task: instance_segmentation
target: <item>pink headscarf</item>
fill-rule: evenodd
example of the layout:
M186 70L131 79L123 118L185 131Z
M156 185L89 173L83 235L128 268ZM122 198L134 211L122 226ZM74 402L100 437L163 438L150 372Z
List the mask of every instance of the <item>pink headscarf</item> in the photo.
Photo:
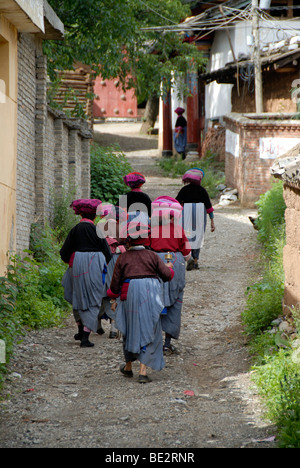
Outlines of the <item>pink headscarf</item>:
M175 199L171 197L167 196L161 196L157 198L152 202L152 218L157 216L160 217L166 217L170 220L170 216L177 217L175 218L179 218L181 217L183 208L179 202Z
M150 246L151 230L150 226L139 222L135 223L133 218L133 220L122 227L122 231L121 229L120 239L124 240L124 242L129 242L133 245L141 245Z
M180 107L179 107L175 109L175 113L179 114L177 115L182 115L185 111L185 109Z
M102 203L102 201L97 199L79 199L74 201L73 201L70 206L74 211L76 215L85 214L96 214L98 206Z
M132 189L140 188L146 181L144 176L140 173L136 172L133 172L128 174L123 178L126 185L130 187Z
M203 170L198 168L193 168L189 170L183 175L182 180L185 183L190 183L194 185L201 185L201 182L205 174Z
M115 206L111 204L103 204L98 208L97 213L102 218L100 219L106 218L107 220L109 219L113 219L117 221L117 222L122 221L122 222L126 221L128 216L126 211L119 207L120 206Z

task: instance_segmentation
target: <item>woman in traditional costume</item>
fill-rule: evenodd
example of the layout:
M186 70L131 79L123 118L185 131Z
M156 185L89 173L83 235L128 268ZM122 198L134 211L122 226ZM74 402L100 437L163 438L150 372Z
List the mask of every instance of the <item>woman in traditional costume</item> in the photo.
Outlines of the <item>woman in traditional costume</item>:
M175 111L175 112L178 116L175 124L174 141L174 145L177 152L179 154L182 156L182 160L186 159L187 134L187 122L183 114L185 111L185 109L178 107Z
M124 183L132 190L121 197L118 204L127 212L138 211L145 213L147 213L150 218L151 216L151 199L146 193L141 190L141 188L146 181L145 177L141 173L137 172L133 172L128 174L124 177Z
M165 308L161 316L162 328L165 333L165 340L163 350L165 355L170 355L174 353L178 353L177 349L171 344L171 338L178 340L180 334L181 324L181 317L185 284L185 263L191 258L191 250L189 242L182 227L182 206L173 198L166 196L160 196L152 204L151 233L151 247L163 261L170 261L173 265L174 273L174 277L171 282L162 284L163 299Z
M73 307L74 317L78 326L78 333L74 336L75 340L80 340L80 347L91 347L95 345L89 341L89 336L91 331L96 332L98 324L98 317L101 304L105 289L105 279L107 268L107 264L111 259L112 256L106 240L98 236L94 222L98 206L101 204L101 200L91 199L80 199L72 202L71 206L77 215L81 215L81 220L69 233L60 251L61 258L64 262L70 264L62 280L65 298Z
M133 377L132 364L136 360L140 361L139 383L147 383L152 381L147 374L147 366L157 371L163 370L165 364L163 354L162 332L160 316L164 306L162 301L160 279L165 282L171 280L174 274L170 263L166 264L152 251L145 247L150 245L150 226L140 224L137 232L136 227L129 226L124 227L127 231L127 238L124 232L122 237L126 239L127 251L119 257L116 263L108 295L113 301L120 297L124 307L117 312L116 326L123 336L123 349L125 360L125 365L121 365L120 370L125 377Z
M204 237L207 221L207 214L209 215L211 222L211 232L215 232L214 211L210 198L205 188L201 186L202 179L205 175L204 170L197 168L192 168L183 175L182 180L185 186L180 190L176 198L176 199L183 207L183 222L184 228L189 238L192 249L192 256L187 265L187 270L198 269L199 267L198 262L201 248L203 247L204 241Z
M115 326L116 314L116 310L112 310L110 302L110 298L106 295L108 289L109 289L115 265L119 255L125 252L126 250L125 246L120 244L119 235L119 230L120 222L126 222L127 218L127 213L120 208L110 204L102 204L98 213L101 219L101 220L97 225L97 232L100 237L105 237L111 251L112 257L107 266L107 271L105 287L105 297L103 297L102 304L100 309L97 333L101 335L104 333L101 323L102 318L103 319L109 320L111 324L111 328L109 336L110 339L117 338L118 334ZM121 299L118 299L118 307L122 307Z

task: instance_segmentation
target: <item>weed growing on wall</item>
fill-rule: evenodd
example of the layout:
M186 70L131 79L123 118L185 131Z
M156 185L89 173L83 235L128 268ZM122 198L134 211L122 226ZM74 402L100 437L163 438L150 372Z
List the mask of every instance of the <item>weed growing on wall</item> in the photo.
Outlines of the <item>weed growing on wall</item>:
M76 187L63 188L58 192L54 190L52 191L53 205L54 208L51 222L51 226L53 227L57 241L61 243L65 240L70 230L76 225L78 221L78 217L70 207L72 201L76 199Z

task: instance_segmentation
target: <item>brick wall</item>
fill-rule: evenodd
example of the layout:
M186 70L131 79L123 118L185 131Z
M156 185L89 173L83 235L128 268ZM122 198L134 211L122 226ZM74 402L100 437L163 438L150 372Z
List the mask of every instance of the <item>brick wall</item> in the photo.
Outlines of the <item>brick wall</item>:
M278 116L265 114L261 118L254 114L241 114L231 113L224 118L226 126L225 162L226 184L238 189L240 199L242 204L246 206L253 206L259 198L261 194L269 190L272 178L270 172L270 168L274 164L274 160L300 142L300 122L296 120L284 120L275 118Z
M31 35L23 34L19 36L18 53L18 120L17 146L17 186L16 199L16 243L17 251L28 246L28 242L30 231L30 225L34 221L36 200L35 193L35 119L36 93L36 85L35 42Z
M75 184L78 198L88 198L90 194L90 141L92 137L92 133L87 122L73 119L67 119L64 113L50 109L47 103L47 61L41 50L41 42L32 35L26 34L20 34L19 39L18 62L19 75L18 92L17 177L17 205L16 244L18 252L29 247L29 238L32 222L44 223L51 220L53 213L53 193L58 193L63 188L67 189Z

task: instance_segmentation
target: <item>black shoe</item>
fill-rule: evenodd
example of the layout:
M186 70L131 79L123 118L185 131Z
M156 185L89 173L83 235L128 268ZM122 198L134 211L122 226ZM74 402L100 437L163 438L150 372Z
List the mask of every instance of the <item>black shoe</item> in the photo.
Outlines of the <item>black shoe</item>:
M84 330L80 346L81 347L83 348L94 347L94 343L91 343L89 340L89 338L90 332L85 332Z
M139 383L143 384L152 382L151 378L147 375L142 375L140 374L138 379Z
M109 337L110 339L114 339L117 338L118 334L118 333L114 331L110 331Z
M129 378L133 377L133 373L134 372L130 371L125 370L126 364L124 365L123 363L120 367L120 371L125 377L129 377Z
M103 328L101 327L97 330L97 334L101 335L105 334L105 332Z
M166 356L170 356L174 354L177 355L181 354L180 353L177 348L170 344L169 346L164 346L163 349L163 354Z
M81 341L83 337L83 325L78 325L78 333L74 335L74 339L77 341Z
M187 265L186 270L189 271L193 270L194 269L194 265L195 263L193 258L190 258L187 263Z

